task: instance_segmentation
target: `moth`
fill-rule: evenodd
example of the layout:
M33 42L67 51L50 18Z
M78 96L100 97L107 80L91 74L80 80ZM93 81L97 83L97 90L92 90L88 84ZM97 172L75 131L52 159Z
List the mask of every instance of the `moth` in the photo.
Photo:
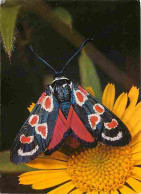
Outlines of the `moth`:
M103 105L99 102L90 94L83 88L80 85L73 82L69 79L64 76L64 72L69 63L79 52L83 47L90 39L87 39L82 43L80 47L72 57L68 61L60 72L56 72L56 70L45 61L36 54L31 47L32 52L49 67L53 70L54 74L54 79L52 84L48 85L45 91L41 96L27 119L16 137L12 148L10 157L12 162L16 164L25 163L30 161L34 159L43 152L46 154L50 154L59 148L67 136L71 135L77 139L81 143L88 147L94 147L97 145L97 141L110 146L124 146L130 142L131 138L130 133L127 128L121 120Z

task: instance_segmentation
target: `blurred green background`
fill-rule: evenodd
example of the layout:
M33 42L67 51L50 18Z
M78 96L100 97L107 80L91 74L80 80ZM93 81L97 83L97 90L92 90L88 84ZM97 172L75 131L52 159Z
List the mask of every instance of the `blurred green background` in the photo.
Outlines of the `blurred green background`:
M28 170L22 166L15 167L14 165L10 164L8 151L10 148L16 135L29 114L27 108L32 102L36 102L46 87L46 85L51 83L53 76L49 68L35 57L29 48L31 44L36 52L40 56L59 71L80 45L85 38L94 38L94 41L88 44L85 48L85 53L81 52L71 63L66 72L65 76L80 83L83 87L92 86L95 91L97 98L100 98L104 89L108 82L116 83L117 95L124 91L128 91L133 84L140 87L140 63L140 5L139 1L65 1L29 0L8 0L1 5L1 35L2 41L1 54L2 58L1 75L2 106L1 111L1 124L0 169L3 175L1 180L2 192L9 192L20 193L18 192L30 193L35 191L23 186L18 185L17 176L22 171Z

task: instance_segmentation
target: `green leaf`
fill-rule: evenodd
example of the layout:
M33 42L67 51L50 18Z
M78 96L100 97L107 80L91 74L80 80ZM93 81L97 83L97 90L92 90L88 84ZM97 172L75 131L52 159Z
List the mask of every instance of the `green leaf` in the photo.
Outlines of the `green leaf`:
M101 85L99 77L96 70L95 66L92 61L89 57L90 56L87 56L85 52L82 52L82 53L79 58L79 62L80 76L82 86L85 88L89 86L93 88L94 90L94 92L97 98L101 101L102 96Z
M14 36L14 32L17 16L18 12L20 8L19 4L18 6L6 7L1 7L1 25L0 29L1 35L3 42L3 43L5 50L7 53L9 57L10 60L12 50L13 48Z
M34 169L29 167L24 164L17 165L13 164L10 160L10 151L3 151L5 152L0 152L0 172L22 172L34 170Z
M52 11L52 16L55 20L55 18L59 18L60 20L71 28L72 28L72 18L69 12L65 9L61 7L56 7L58 8L54 8Z

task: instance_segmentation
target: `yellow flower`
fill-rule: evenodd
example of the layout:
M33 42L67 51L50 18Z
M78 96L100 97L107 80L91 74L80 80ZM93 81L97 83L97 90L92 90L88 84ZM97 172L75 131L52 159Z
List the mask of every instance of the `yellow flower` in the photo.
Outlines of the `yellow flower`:
M129 145L122 147L114 147L98 144L97 148L87 149L82 151L71 156L69 156L57 151L49 157L41 156L26 165L34 168L41 169L41 170L29 172L22 174L19 178L20 184L28 185L32 185L32 189L43 189L58 186L47 193L52 194L80 194L85 193L90 194L121 194L133 194L141 192L141 102L137 103L138 98L139 94L139 89L133 86L127 95L127 93L123 93L115 100L115 88L113 84L108 84L105 89L103 95L102 99L102 103L118 116L127 126L130 131L132 135L132 139ZM127 107L128 99L131 101Z

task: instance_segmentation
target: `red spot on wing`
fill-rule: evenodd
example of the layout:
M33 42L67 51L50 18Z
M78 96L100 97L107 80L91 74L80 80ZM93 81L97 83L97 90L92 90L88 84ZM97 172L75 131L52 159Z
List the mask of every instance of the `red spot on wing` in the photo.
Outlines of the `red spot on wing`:
M90 143L94 142L95 138L89 133L87 129L82 122L71 106L69 112L68 116L67 121L71 128L78 138L80 138L80 139Z
M38 102L40 105L43 101L46 95L46 93L44 91L38 101Z
M88 95L88 92L85 90L79 85L78 87L83 94Z
M20 139L21 143L25 144L26 143L31 143L32 142L34 137L32 136L28 136L27 138L24 134L20 136Z
M76 93L77 99L80 101L78 102L83 102L84 101L84 97L81 92L77 91Z
M118 124L117 120L113 119L112 120L112 121L108 123L106 123L107 128L110 129L116 128Z
M47 97L45 101L45 108L48 109L51 107L51 98L49 97Z
M42 106L46 111L51 112L53 109L53 97L51 96L46 96L42 104Z
M46 139L48 131L47 126L47 124L45 123L41 124L39 124L37 125L35 131L36 129L36 133L41 135L42 137L42 138Z
M91 115L90 120L92 127L96 127L95 126L98 120L98 116L94 115L96 116L92 116Z
M96 125L100 122L101 119L99 114L95 113L95 114L88 115L88 117L89 123L92 129L96 129Z
M95 110L99 113L102 114L104 111L104 107L103 107L100 105L96 104L95 106Z
M66 120L64 116L61 111L60 109L59 112L56 124L54 129L52 138L47 148L47 150L48 150L52 149L60 143L63 138L65 131L66 133L69 128L70 128L69 125L68 125Z
M37 125L38 124L39 116L37 115L32 115L29 120L29 123L32 127Z

